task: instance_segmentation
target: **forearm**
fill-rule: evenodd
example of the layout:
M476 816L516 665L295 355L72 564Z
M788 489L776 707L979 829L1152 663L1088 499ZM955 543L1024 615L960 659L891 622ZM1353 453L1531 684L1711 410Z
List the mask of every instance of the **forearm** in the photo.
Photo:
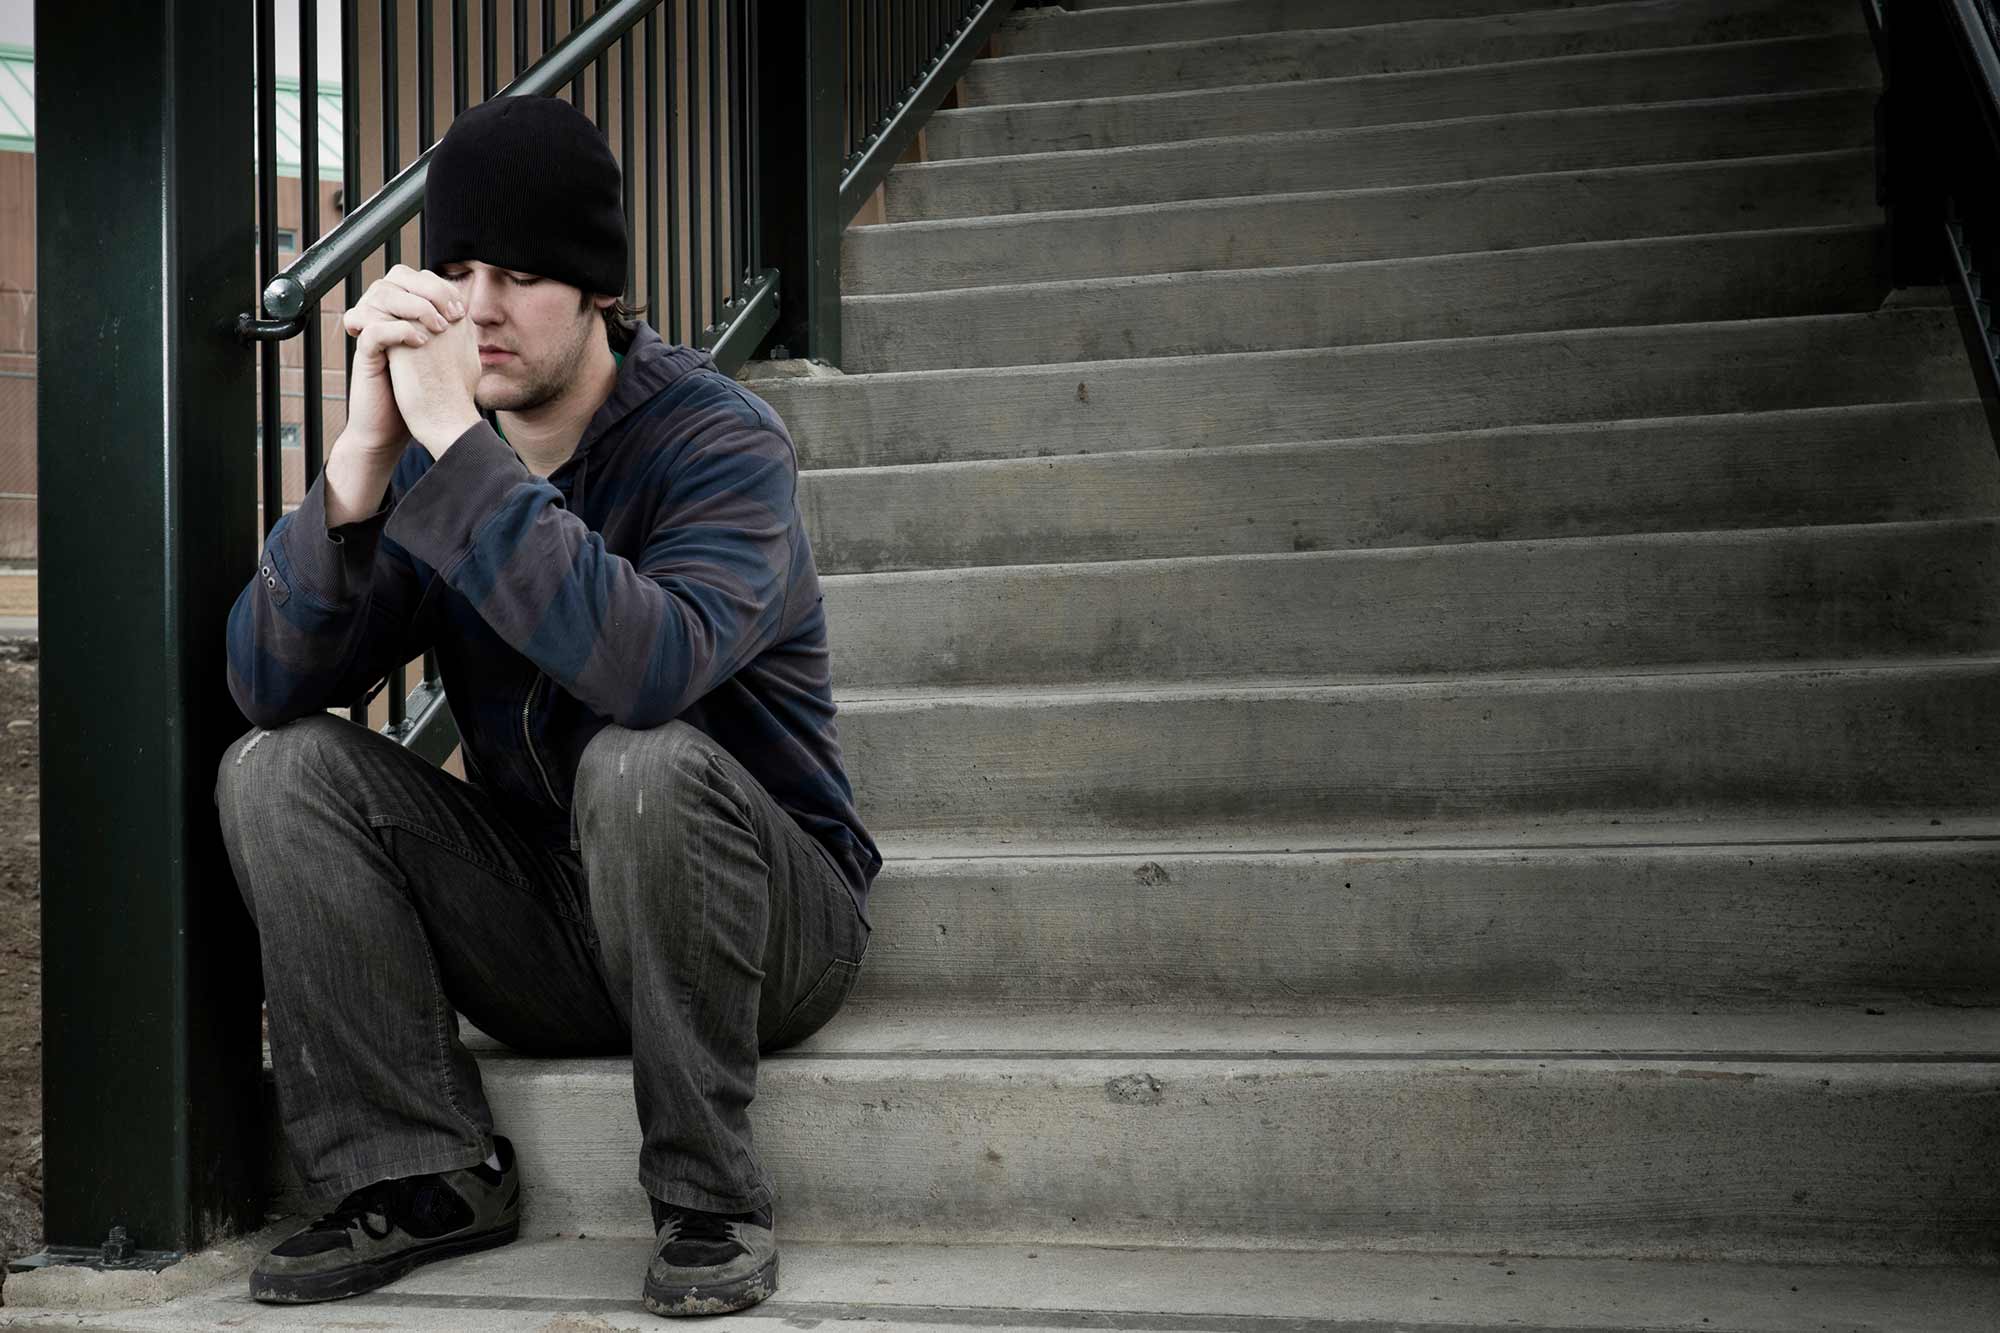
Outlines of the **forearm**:
M405 556L384 549L380 533L387 514L379 512L335 532L327 516L328 494L324 475L308 489L299 509L281 520L264 544L257 571L231 611L228 630L229 684L240 708L251 721L269 727L318 708L348 702L391 665L414 655L412 612L419 590Z
M329 529L368 518L378 511L402 453L402 445L392 449L378 448L352 439L344 431L329 454L323 472L325 525Z
M644 728L670 719L774 640L782 622L790 553L788 446L782 441L742 435L687 465L678 481L687 501L667 507L639 564L609 551L548 482L529 473L488 427L459 438L419 485L401 498L385 532L470 599L492 630L585 705L623 725Z

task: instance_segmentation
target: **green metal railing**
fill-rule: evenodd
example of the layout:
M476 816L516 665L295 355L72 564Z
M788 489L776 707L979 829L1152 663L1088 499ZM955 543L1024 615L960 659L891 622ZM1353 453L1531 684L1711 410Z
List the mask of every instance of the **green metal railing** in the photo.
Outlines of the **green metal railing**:
M326 453L318 309L338 289L354 305L369 265L398 260L402 227L418 216L443 72L454 113L471 103L475 46L481 97L567 92L615 142L627 169L628 293L643 292L662 336L706 346L727 371L764 349L839 363L839 234L1008 11L1012 0L601 0L586 17L581 0L449 1L341 0L342 177L348 217L319 235L316 0L299 0L303 252L280 271L276 246L274 1L129 0L109 42L97 7L37 0L41 543L43 568L63 577L42 608L45 1161L45 1260L150 1266L260 1222L269 1194L255 935L232 882L213 803L216 763L246 725L226 691L225 617L254 570L260 533L284 511L282 342L297 336L305 353L301 450L309 483ZM431 665L411 697L391 688L392 728L436 759L448 748L440 680ZM365 112L381 109L381 187L362 204ZM404 71L416 75L416 151L403 160ZM255 417L264 454L261 478L233 443ZM377 69L365 70L364 16L377 28ZM263 95L248 107L241 94L253 74Z

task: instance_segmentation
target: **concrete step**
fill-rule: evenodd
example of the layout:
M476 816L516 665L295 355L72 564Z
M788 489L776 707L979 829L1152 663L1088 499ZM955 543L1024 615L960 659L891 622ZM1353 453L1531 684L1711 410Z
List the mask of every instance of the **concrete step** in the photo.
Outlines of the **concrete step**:
M1592 3L1596 0L1351 0L1335 6L1324 0L1207 0L1183 5L1157 4L1111 11L1069 10L1051 6L1016 10L995 34L995 45L1003 55L1135 45L1270 32L1333 27L1354 27L1429 18L1460 19L1477 14L1511 14Z
M752 1116L760 1155L780 1183L776 1213L789 1236L806 1241L1338 1246L1746 1259L1991 1262L2000 1255L1989 1220L2000 1205L2000 1126L1990 1108L2000 1064L2000 1012L1919 1009L1869 1017L1851 1009L1715 1016L1485 1011L1266 1018L890 1015L855 1008L800 1045L763 1061ZM497 1124L521 1145L525 1211L534 1232L643 1233L628 1060L524 1060L493 1054L482 1065Z
M1626 3L1251 34L997 57L975 61L958 86L961 107L1068 100L1083 90L1098 97L1334 77L1356 74L1455 67L1580 53L1864 31L1861 12L1836 0L1632 0Z
M1974 401L1947 401L1453 432L1438 435L807 471L798 494L822 574L1339 549L1643 532L1938 519L2000 513L2000 467L1982 410Z
M1418 1330L1428 1333L1652 1333L1703 1318L1693 1327L1798 1333L1859 1326L1882 1333L1987 1333L2000 1318L1991 1272L1981 1268L1800 1265L1359 1252L1057 1245L875 1245L801 1242L779 1221L780 1279L776 1295L743 1315L717 1317L703 1327L753 1329L846 1325L911 1333L1060 1333L1064 1330L1200 1330L1209 1333ZM645 1238L530 1231L507 1248L427 1265L383 1290L341 1302L342 1321L394 1333L476 1328L483 1333L597 1333L662 1327L638 1302L650 1250ZM242 1295L253 1244L237 1243L177 1304L81 1314L97 1292L139 1285L96 1274L61 1285L52 1274L13 1280L29 1298L71 1297L63 1307L0 1308L0 1328L80 1328L105 1333L166 1333L223 1328L254 1333L331 1328L326 1307L256 1306ZM267 1247L283 1233L275 1229L257 1240ZM155 1278L147 1290L177 1289Z
M1285 131L1114 148L901 164L885 182L886 223L1128 206L1172 201L1435 183L1657 163L1706 161L1857 148L1871 144L1875 90L1864 87L1637 105L1536 111L1332 130Z
M1828 807L1933 816L1989 810L2000 797L2000 776L1983 751L2000 751L2000 659L1987 655L1909 663L1788 664L1785 668L1532 674L1362 684L1270 683L1063 691L1046 687L963 690L836 690L848 772L871 831L936 839L1174 837L1192 846L1245 835L1315 839L1340 828L1433 818L1677 811L1689 816L1794 815Z
M925 154L931 160L1112 147L1263 132L1347 128L1536 110L1563 109L1873 85L1880 80L1879 65L1868 38L1858 33L1562 56L1445 70L1431 70L999 106L940 110L926 123Z
M1526 334L1325 349L892 374L752 378L751 387L781 414L807 468L844 467L1342 439L1366 436L1977 396L1953 313L1946 307L1897 307L1861 314Z
M1544 331L1873 311L1888 292L1883 227L1874 222L1852 226L1774 229L1575 243L1453 255L988 286L941 292L845 297L842 302L843 366L854 373L1059 363L1387 343Z
M1874 224L1882 217L1874 196L1874 150L1859 148L1770 157L1534 174L1441 184L1298 193L849 228L843 237L842 288L848 297L1019 283L1334 263L1514 249L1529 246L1765 228Z
M1193 853L1154 843L1061 854L989 855L966 849L907 859L892 840L869 903L874 930L852 1007L890 1014L937 1008L997 1012L1306 1014L1355 1005L1507 1004L1692 1006L1807 1001L1903 1011L1910 1002L1992 1006L2000 997L2000 903L1990 891L2000 867L2000 821L1858 823L1832 819L1738 826L1728 821L1537 827L1486 838L1489 845L1408 847L1414 838L1361 838L1323 850Z
M884 687L991 687L1276 679L1367 680L1493 672L1909 658L2000 651L2000 519L1447 544L1402 548L828 576L822 579L827 613L841 631L833 648L833 678L852 694Z

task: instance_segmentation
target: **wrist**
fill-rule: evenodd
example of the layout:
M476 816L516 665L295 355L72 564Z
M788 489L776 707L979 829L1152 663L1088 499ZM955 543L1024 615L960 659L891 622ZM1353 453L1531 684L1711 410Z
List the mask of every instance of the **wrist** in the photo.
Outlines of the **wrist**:
M415 439L436 459L441 458L451 445L483 420L475 411L469 411L461 417L447 418L435 425L428 423L415 431Z
M392 466L398 461L410 442L408 434L397 438L378 438L358 432L350 428L341 433L326 454L329 465L336 458L346 458L378 465L385 462Z

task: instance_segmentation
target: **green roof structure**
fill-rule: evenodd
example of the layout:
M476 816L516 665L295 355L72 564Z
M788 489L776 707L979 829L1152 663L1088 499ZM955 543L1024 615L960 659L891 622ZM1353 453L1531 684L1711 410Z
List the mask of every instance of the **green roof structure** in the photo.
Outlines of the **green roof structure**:
M32 152L34 148L34 115L35 81L33 53L30 48L0 44L0 151Z
M33 49L24 46L0 44L0 151L33 152L35 147L35 69ZM276 140L278 173L296 177L301 173L303 112L300 80L293 78L276 79ZM341 91L337 82L320 84L315 114L320 178L338 181L342 175L342 136Z

